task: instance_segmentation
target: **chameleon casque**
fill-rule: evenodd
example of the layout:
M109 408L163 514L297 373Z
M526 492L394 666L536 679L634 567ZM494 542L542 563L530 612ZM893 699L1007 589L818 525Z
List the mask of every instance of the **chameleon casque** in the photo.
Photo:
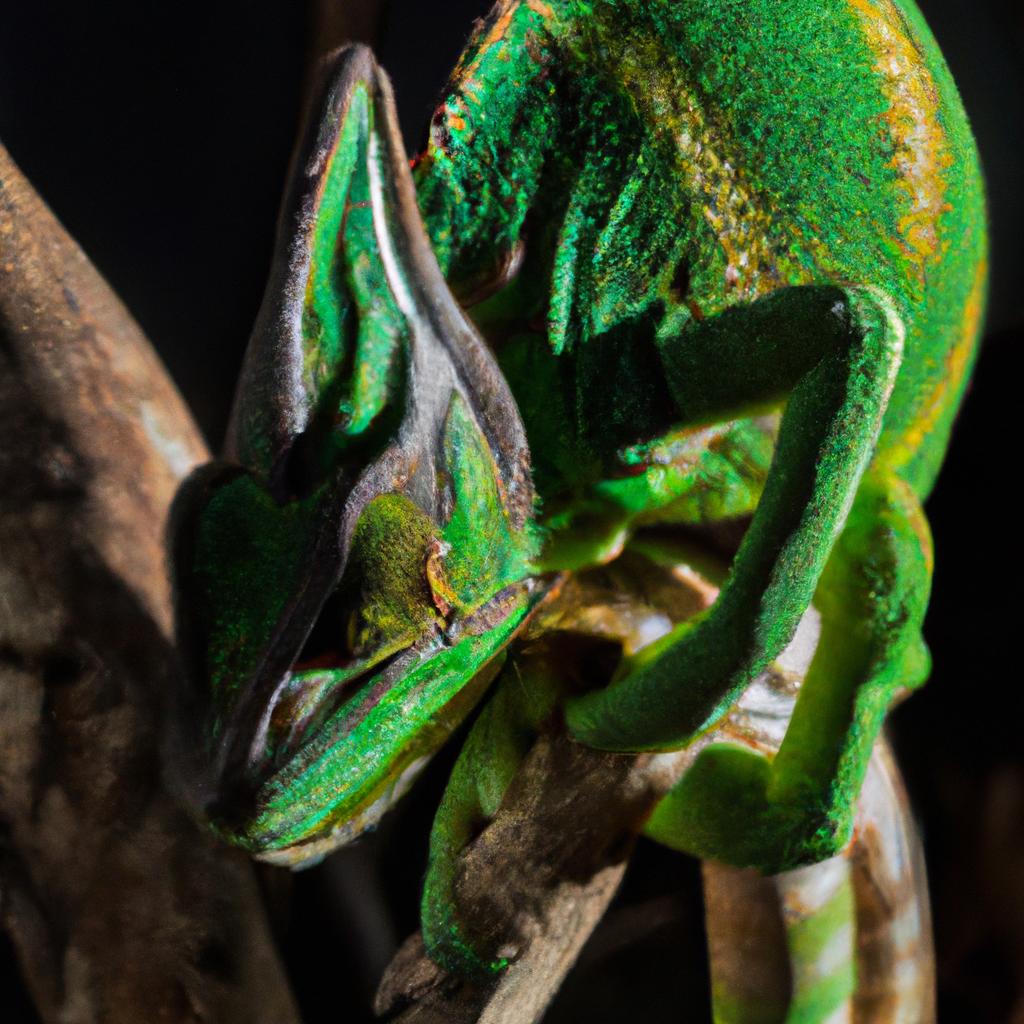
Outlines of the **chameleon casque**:
M952 78L912 0L502 0L476 28L433 120L427 148L410 171L398 134L388 82L365 48L346 48L329 61L319 108L298 156L269 287L245 360L224 461L199 470L179 496L174 538L180 632L191 663L200 740L195 797L220 834L267 860L294 865L316 858L371 826L484 694L508 645L559 573L612 560L637 528L708 525L752 517L716 604L622 664L609 686L565 699L566 726L578 742L621 752L679 748L713 725L787 642L812 599L822 615L822 637L783 744L773 761L728 745L710 745L651 819L655 838L698 856L775 871L828 857L846 842L867 759L894 693L923 683L930 663L921 635L933 561L923 502L934 482L975 354L986 288L985 212L977 152ZM432 864L424 915L444 914L443 870ZM457 829L459 793L448 794L436 829ZM443 960L446 929L423 924Z

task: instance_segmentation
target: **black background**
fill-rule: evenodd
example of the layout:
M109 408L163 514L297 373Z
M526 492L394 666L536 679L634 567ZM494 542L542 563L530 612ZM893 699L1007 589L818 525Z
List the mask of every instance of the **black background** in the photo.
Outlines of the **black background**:
M301 105L309 16L302 3L107 1L99 4L5 0L0 21L0 136L29 178L125 301L160 352L214 447L220 442L237 368L264 284L282 183ZM1024 4L1019 0L918 0L952 66L977 134L988 181L993 251L988 327L980 362L929 510L938 561L926 633L936 661L931 683L892 716L894 735L925 834L934 904L942 1021L1024 1021L1024 762L1019 735L1022 707L1016 642L1024 633L1020 512L1024 283L1021 278L1024 231ZM444 764L427 777L413 803L372 838L296 879L290 908L277 911L282 943L309 1021L367 1019L367 997L396 940L414 927L425 832ZM707 997L695 866L646 846L635 859L625 891L550 1014L551 1020L619 1021L640 1009L649 1020L698 1019ZM379 55L393 78L410 152L420 147L435 97L485 0L390 0ZM6 1021L34 1020L16 991L9 950L0 949L0 1001Z

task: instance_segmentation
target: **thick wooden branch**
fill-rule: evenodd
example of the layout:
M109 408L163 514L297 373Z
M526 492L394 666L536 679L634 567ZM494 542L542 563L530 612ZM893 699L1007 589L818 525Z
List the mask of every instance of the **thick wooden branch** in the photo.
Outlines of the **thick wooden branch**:
M562 735L543 735L531 750L496 818L464 854L459 895L461 911L515 963L493 983L477 984L447 975L426 957L419 935L407 942L384 978L376 1003L378 1013L405 1024L484 1022L488 1024L519 1024L539 1020L616 892L626 866L638 820L648 812L657 792L648 770L653 760L604 754L582 748Z
M840 964L843 951L856 972L856 987L841 1009L852 1024L880 1024L908 1021L930 1024L935 1020L934 962L923 856L901 777L885 737L876 743L859 802L854 839L843 853L831 861L770 877L710 862L702 865L713 991L728 994L733 1006L757 1007L764 1020L786 1020L794 990L821 982ZM837 935L819 961L794 962L785 935L808 919L842 887L848 885L855 908L856 927L847 935Z
M160 755L162 699L176 686L164 544L166 512L180 478L207 454L190 416L140 330L0 147L0 910L42 1020L49 1022L228 1021L286 1024L297 1017L269 935L256 880L248 863L210 841L163 789Z
M378 1014L402 1024L466 1023L529 1024L541 1017L618 888L638 830L656 802L680 776L703 743L674 754L633 756L610 754L584 748L557 730L539 736L505 795L497 815L462 854L456 893L460 919L485 949L512 959L511 966L491 983L477 984L448 975L429 960L417 935L406 944L383 978L376 1004ZM646 633L653 613L664 623L667 611L650 608L627 589L632 585L647 598L660 588L673 618L686 618L712 601L716 591L695 576L666 585L662 575L641 580L611 568L608 580L600 570L581 584L573 580L536 630L559 629L622 642L627 646Z

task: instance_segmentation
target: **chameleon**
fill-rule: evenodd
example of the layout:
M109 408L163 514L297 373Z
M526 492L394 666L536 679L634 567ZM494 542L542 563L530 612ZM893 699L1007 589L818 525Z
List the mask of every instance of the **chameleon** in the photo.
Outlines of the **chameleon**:
M678 750L710 730L785 646L812 600L821 615L821 638L780 749L772 759L728 744L709 744L647 823L655 839L700 857L774 873L830 857L846 844L871 750L893 698L926 680L930 659L921 635L934 559L925 511L976 355L986 293L986 217L979 157L955 84L921 13L911 0L501 0L476 27L435 111L425 151L409 166L398 132L389 82L365 47L347 47L331 58L292 172L270 281L243 364L224 456L189 478L175 503L172 537L179 634L191 681L187 697L192 798L220 835L267 861L294 866L313 861L372 826L484 696L514 639L564 574L613 561L638 532L746 527L715 604L623 660L608 685L558 700L570 736L597 749L628 752ZM428 870L424 914L445 905L442 864ZM459 793L444 802L434 831L456 828ZM438 927L435 955L457 965L466 960ZM479 772L488 772L486 744L472 744Z

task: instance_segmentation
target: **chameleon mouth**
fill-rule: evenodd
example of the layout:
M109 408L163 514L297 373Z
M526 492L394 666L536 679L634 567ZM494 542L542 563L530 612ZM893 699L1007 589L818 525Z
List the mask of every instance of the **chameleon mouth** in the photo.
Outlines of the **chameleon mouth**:
M386 677L389 667L406 652L417 645L427 649L440 643L440 630L418 637L405 635L376 645L369 651L355 652L351 640L352 624L357 612L337 589L325 603L306 641L292 666L284 675L273 697L265 723L264 749L272 758L270 762L276 769L289 760L329 717L340 711L372 677Z
M283 678L268 718L268 744L276 751L275 768L287 762L329 718L343 711L373 683L372 690L384 699L396 674L409 669L409 662L425 661L498 627L517 611L524 599L543 590L533 579L505 588L471 614L453 616L448 622L438 619L425 631L401 633L355 653L337 644L338 623L348 621L350 631L355 612L340 590L330 595L294 664Z
M293 867L309 864L373 826L401 795L481 697L497 668L494 656L515 635L546 589L532 580L505 589L472 614L437 629L398 650L380 650L343 666L309 665L309 661L329 660L331 652L304 648L294 666L283 677L253 748L262 745L268 757L258 779L248 781L248 797L240 801L238 790L219 808L207 808L216 831L264 860Z

